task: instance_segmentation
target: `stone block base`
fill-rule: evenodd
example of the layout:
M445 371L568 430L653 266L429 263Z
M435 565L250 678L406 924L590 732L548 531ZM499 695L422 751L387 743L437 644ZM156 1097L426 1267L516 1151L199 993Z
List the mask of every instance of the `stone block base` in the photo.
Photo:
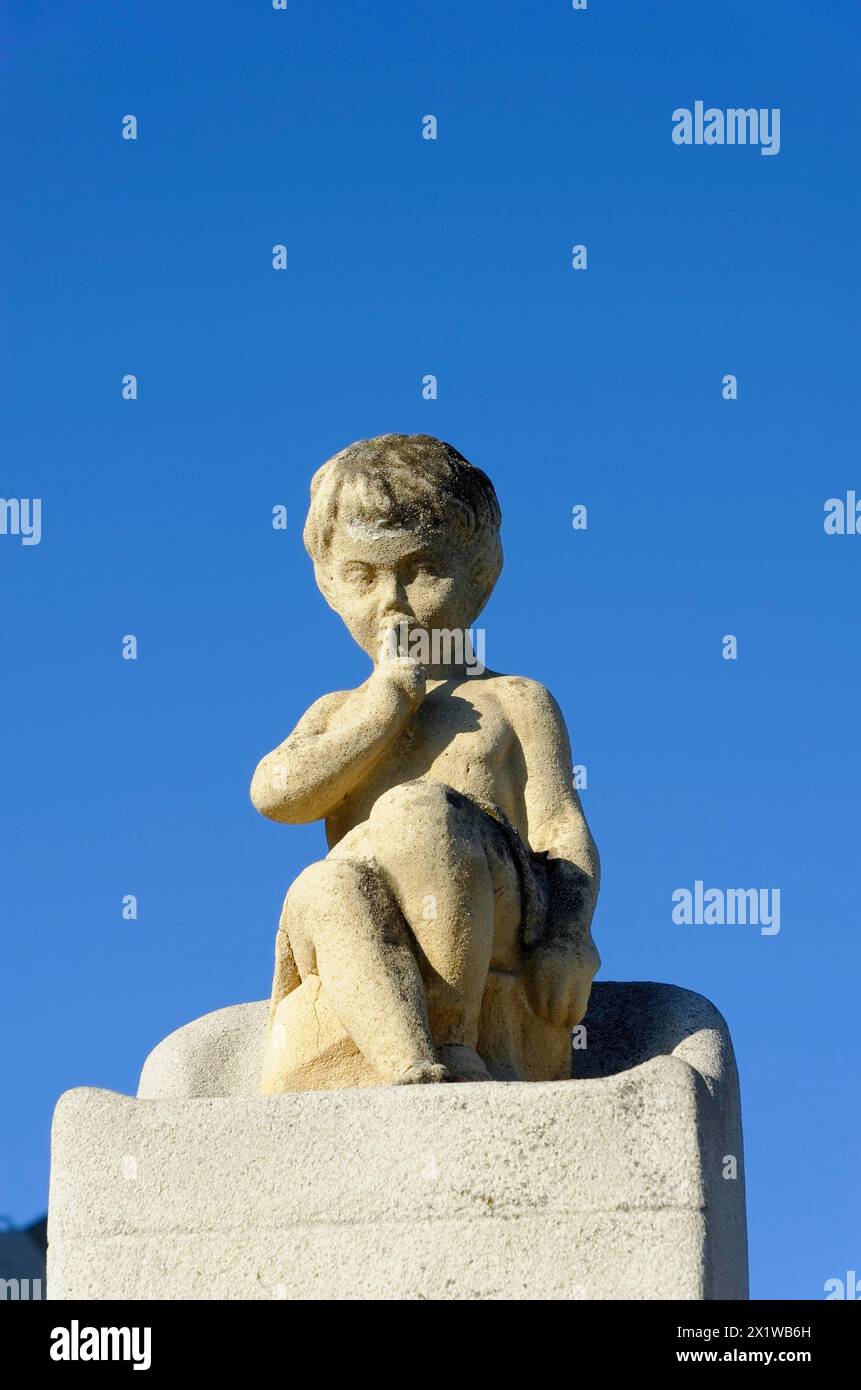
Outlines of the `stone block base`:
M49 1232L48 1294L53 1299L741 1299L747 1296L744 1196L738 1092L731 1045L721 1017L703 998L668 986L599 984L587 1020L587 1049L575 1055L574 1081L354 1089L261 1096L247 1093L259 1059L265 1005L245 1005L210 1016L167 1038L146 1065L140 1099L92 1088L67 1092L58 1103L54 1124ZM201 1031L207 1057L222 1055L232 1095L201 1060ZM217 1037L234 1039L219 1055Z

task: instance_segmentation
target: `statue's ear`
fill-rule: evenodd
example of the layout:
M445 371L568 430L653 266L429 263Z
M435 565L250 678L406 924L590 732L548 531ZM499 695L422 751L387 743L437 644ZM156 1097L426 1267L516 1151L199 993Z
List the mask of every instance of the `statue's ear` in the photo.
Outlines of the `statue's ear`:
M503 567L503 555L500 547L498 560L498 564L487 578L487 580L480 598L477 604L472 620L474 622L484 609L490 598L497 583Z

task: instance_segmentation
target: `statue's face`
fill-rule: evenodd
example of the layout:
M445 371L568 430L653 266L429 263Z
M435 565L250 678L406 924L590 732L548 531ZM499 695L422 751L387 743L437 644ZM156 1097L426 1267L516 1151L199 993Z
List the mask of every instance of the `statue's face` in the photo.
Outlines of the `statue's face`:
M479 608L480 596L467 556L437 533L429 537L413 531L386 529L373 523L355 522L338 529L332 540L328 571L328 598L357 642L375 662L384 637L390 629L406 622L408 630L467 629Z

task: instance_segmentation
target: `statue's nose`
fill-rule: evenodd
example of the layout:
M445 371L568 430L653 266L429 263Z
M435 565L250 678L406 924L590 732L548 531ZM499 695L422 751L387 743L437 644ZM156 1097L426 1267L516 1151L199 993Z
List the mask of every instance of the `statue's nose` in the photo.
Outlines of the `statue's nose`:
M397 574L391 574L380 580L380 596L384 615L404 611L409 612L409 605L407 601L405 585Z

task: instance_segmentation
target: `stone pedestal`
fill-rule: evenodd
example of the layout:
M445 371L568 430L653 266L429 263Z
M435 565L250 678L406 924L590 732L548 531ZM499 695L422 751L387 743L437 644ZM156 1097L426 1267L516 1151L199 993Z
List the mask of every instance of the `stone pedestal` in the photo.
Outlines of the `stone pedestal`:
M137 1099L95 1089L72 1090L60 1099L54 1121L49 1232L48 1297L108 1299L504 1299L747 1298L747 1278L743 1167L737 1079L731 1044L721 1016L700 996L661 984L596 984L586 1023L586 1048L574 1052L574 1081L356 1089L255 1096L267 1004L249 1004L211 1014L168 1037L146 1061Z

